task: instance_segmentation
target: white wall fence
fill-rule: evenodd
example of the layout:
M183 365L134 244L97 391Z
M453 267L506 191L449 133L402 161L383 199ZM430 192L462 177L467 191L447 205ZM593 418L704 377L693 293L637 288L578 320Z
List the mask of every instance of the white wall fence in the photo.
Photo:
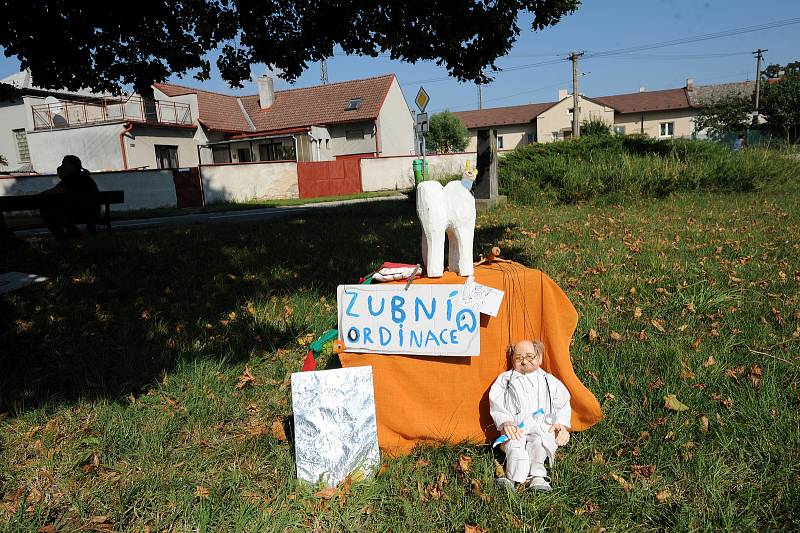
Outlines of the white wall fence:
M200 171L206 204L222 202L244 202L256 199L276 199L299 198L299 193L296 162L264 162L259 163L208 165L201 166Z
M297 162L264 162L260 163L208 165L200 166L200 175L206 204L221 202L244 202L257 199L286 199L299 197ZM177 200L172 170L148 170L99 172L91 173L100 190L124 190L126 203L111 207L115 210L131 210L164 207L176 207ZM413 161L417 156L390 157L361 159L360 164L363 192L410 189L414 184ZM54 175L28 175L22 176L0 177L0 196L12 196L38 193L54 186L59 179ZM468 160L473 168L477 165L475 152L427 156L429 176L434 179L462 173Z
M138 171L103 172L92 173L92 177L101 191L112 190L124 190L125 203L112 206L112 211L117 210L125 211L130 210L165 207L176 207L177 201L172 170L140 170ZM0 177L0 196L13 196L39 193L54 186L58 181L58 177L54 175L29 175L9 178Z

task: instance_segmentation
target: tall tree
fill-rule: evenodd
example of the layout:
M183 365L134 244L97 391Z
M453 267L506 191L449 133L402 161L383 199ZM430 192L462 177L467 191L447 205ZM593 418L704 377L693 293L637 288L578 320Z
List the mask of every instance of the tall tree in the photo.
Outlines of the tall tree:
M750 98L734 95L730 95L708 103L700 109L694 119L696 131L707 130L711 138L720 139L730 133L742 132L747 129L750 122L751 111L753 110L753 103Z
M373 56L387 51L392 58L413 63L420 60L434 60L459 80L490 81L488 73L496 70L495 60L508 52L521 31L517 18L522 11L533 14L532 29L539 30L556 23L579 6L581 0L499 0L491 2L468 0L445 2L411 0L312 2L305 0L141 0L134 4L120 2L101 5L65 0L3 0L0 4L0 44L7 56L16 56L41 87L119 92L123 86L131 83L136 91L148 95L151 83L164 80L173 74L188 75L204 81L210 74L210 56L220 51L216 62L223 78L235 87L250 78L252 64L265 63L287 80L295 80L311 62L331 57L337 44L345 53Z
M787 75L774 83L767 83L763 89L762 101L760 111L766 119L768 126L775 130L781 131L787 142L794 143L800 141L800 73L791 76Z
M426 136L426 147L434 152L441 153L459 152L464 151L467 145L469 136L468 130L457 116L452 113L448 110L432 115L429 120L429 130Z

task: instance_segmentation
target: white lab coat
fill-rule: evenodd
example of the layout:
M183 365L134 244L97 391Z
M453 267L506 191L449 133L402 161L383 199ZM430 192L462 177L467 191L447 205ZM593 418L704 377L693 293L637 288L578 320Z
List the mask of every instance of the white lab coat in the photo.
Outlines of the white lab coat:
M544 415L551 423L556 422L568 428L571 422L570 394L561 381L541 369L525 374L512 370L500 374L489 391L490 414L498 430L507 422L512 422L516 425L530 418L531 414L540 408L544 410ZM532 476L547 476L543 461L549 457L551 465L557 446L554 433L547 431L527 431L523 427L524 437L516 440L510 440L502 444L501 448L506 454L506 476L513 481L521 482ZM525 423L532 429L538 424L530 425L530 421Z

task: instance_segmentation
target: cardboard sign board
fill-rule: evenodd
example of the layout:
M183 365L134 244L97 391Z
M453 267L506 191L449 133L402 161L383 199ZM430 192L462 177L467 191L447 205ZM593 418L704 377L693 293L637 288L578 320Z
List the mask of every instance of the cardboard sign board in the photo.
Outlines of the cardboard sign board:
M360 472L364 478L369 477L380 464L380 453L378 447L374 390L371 366L322 371L293 373L291 377L292 400L294 415L295 449L297 475L299 479L315 484L321 482L335 487L349 475Z
M461 304L464 285L412 285L406 290L404 285L339 285L337 292L338 324L339 338L345 345L345 351L351 352L420 355L425 356L480 356L480 312Z

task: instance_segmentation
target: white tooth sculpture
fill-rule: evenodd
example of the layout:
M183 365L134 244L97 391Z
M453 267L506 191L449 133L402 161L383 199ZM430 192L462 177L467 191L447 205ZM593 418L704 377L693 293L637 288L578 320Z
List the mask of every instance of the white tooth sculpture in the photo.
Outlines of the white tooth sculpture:
M422 254L428 278L442 277L444 268L444 239L447 234L449 246L449 270L455 272L460 276L469 276L473 274L473 244L476 213L474 196L458 181L451 181L444 188L438 181L424 181L417 186L417 214L422 226Z

